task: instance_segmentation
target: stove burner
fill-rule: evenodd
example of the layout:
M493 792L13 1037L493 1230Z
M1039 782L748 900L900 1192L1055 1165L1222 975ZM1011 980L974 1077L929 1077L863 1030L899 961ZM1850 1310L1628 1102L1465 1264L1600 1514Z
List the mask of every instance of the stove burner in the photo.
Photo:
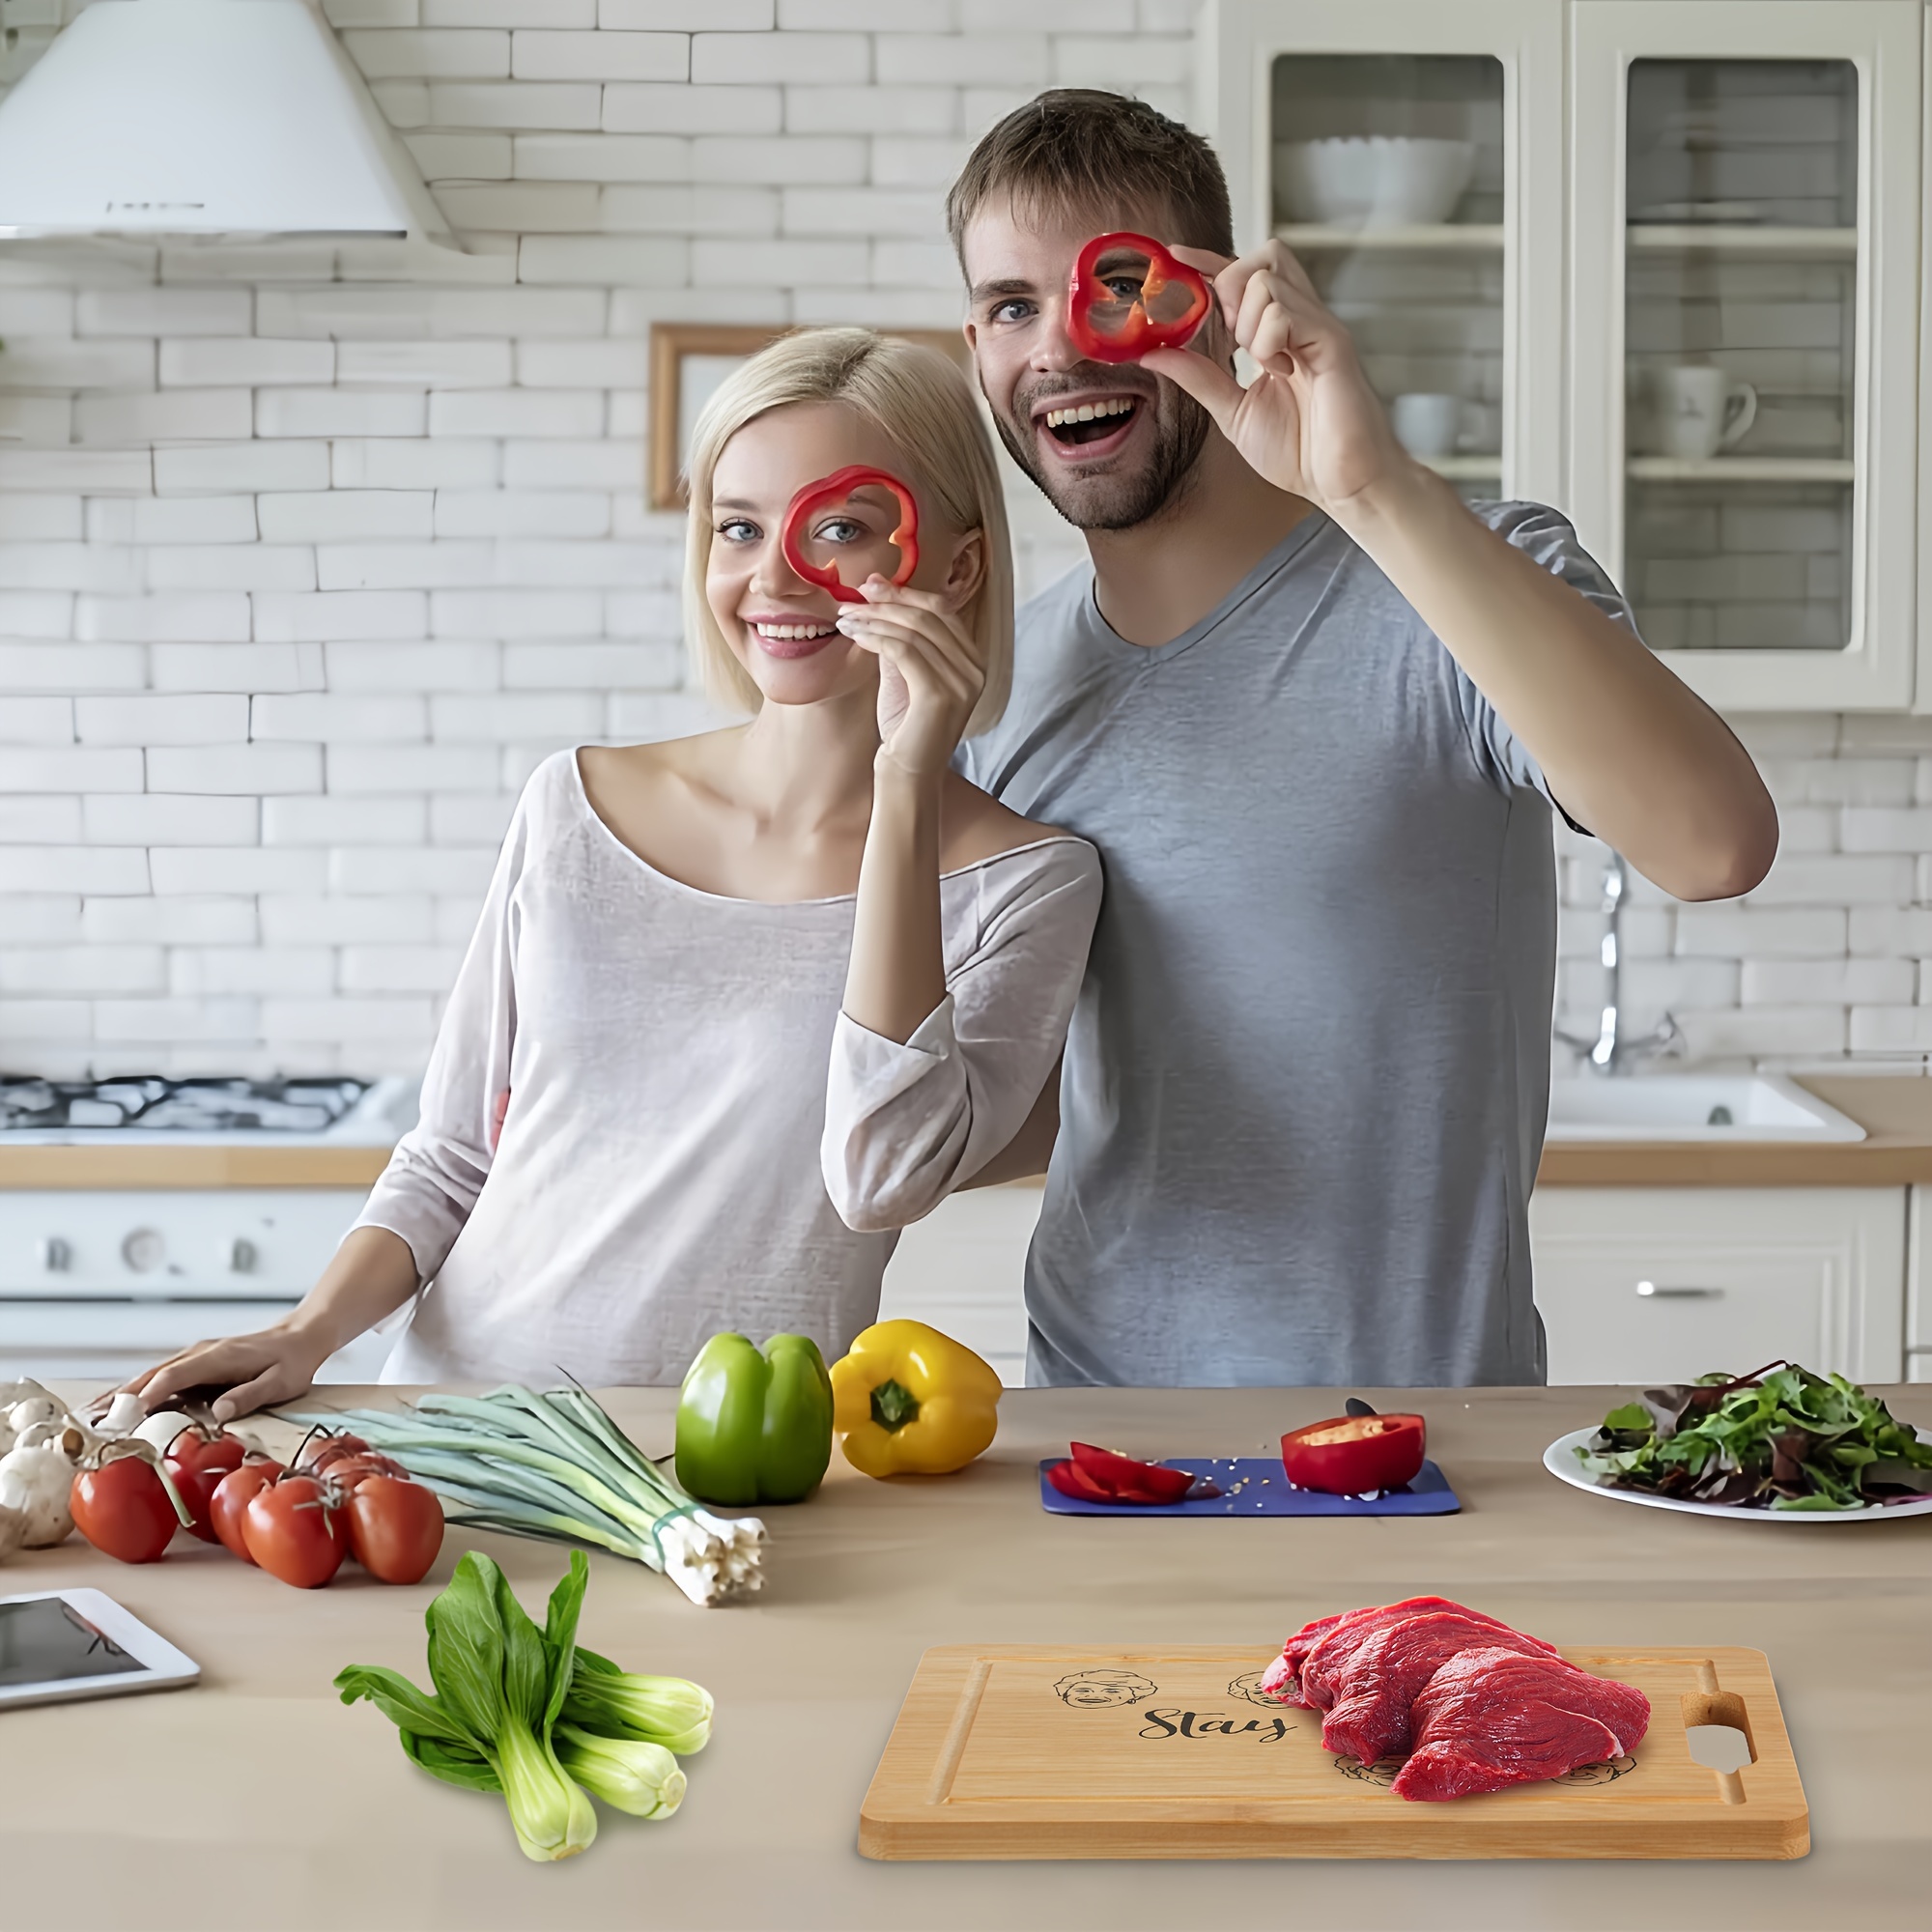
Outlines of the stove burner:
M71 1128L166 1130L186 1132L271 1131L317 1134L332 1125L367 1093L372 1083L355 1079L300 1078L262 1081L236 1079L179 1080L140 1075L100 1081L64 1082L0 1074L0 1131Z

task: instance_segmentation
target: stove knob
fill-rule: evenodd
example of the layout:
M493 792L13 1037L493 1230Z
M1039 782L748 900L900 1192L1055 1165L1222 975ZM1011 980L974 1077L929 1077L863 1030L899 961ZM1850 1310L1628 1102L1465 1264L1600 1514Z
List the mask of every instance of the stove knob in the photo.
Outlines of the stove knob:
M139 1273L151 1272L161 1265L165 1258L165 1238L158 1230L144 1227L135 1229L126 1236L121 1247L122 1258L128 1268Z
M42 1269L46 1272L66 1272L71 1267L72 1252L71 1245L65 1238L54 1236L41 1238L37 1245L37 1254Z
M244 1238L237 1237L231 1243L228 1250L227 1265L230 1271L236 1273L248 1273L254 1271L259 1260L258 1251L254 1243Z

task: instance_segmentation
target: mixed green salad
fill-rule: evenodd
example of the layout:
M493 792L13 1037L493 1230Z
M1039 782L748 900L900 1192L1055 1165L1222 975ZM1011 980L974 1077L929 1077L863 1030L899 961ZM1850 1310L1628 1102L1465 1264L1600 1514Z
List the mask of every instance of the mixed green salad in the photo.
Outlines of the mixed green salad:
M1884 1403L1841 1376L1823 1377L1780 1361L1745 1377L1710 1374L1693 1382L1646 1391L1640 1400L1611 1409L1590 1442L1575 1451L1587 1473L1598 1483L1683 1500L1786 1511L1825 1512L1866 1509L1932 1495L1932 1443L1892 1416Z

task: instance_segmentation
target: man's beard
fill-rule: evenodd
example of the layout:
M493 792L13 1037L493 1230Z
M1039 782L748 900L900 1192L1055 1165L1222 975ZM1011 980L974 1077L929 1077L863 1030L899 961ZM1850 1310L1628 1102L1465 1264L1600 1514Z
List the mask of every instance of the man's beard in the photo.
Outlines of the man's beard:
M1212 420L1192 397L1171 384L1162 384L1162 394L1172 401L1172 413L1156 412L1157 395L1139 395L1138 409L1151 422L1151 447L1145 461L1134 471L1101 475L1055 474L1038 454L1031 411L1038 394L1029 399L1022 428L995 405L991 411L997 431L1009 453L1065 520L1083 530L1118 530L1135 527L1156 517L1183 489L1205 445Z

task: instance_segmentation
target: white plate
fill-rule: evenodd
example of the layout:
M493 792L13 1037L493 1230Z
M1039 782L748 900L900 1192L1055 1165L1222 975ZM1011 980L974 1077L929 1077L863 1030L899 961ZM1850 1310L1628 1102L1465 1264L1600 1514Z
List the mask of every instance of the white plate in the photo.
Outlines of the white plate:
M1779 1523L1821 1523L1858 1521L1932 1514L1932 1495L1906 1502L1846 1511L1781 1511L1678 1499L1597 1483L1584 1470L1573 1453L1597 1435L1596 1425L1561 1436L1544 1451L1544 1466L1563 1483L1610 1499L1648 1507L1710 1517ZM1920 1441L1932 1441L1932 1433L1918 1431Z

